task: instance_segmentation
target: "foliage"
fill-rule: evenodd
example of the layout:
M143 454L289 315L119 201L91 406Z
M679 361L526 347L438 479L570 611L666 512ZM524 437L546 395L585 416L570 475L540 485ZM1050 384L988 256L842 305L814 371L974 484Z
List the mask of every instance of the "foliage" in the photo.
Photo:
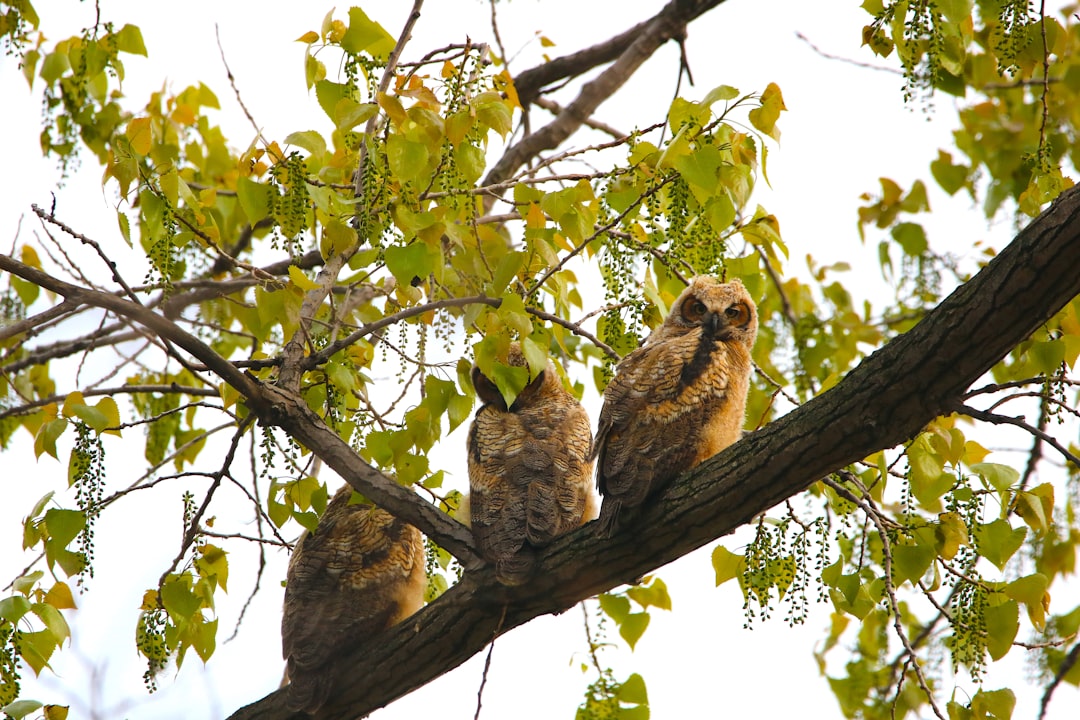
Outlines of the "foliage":
M601 394L619 357L637 347L695 273L740 278L758 302L760 327L746 429L752 430L835 385L869 353L908 329L975 269L934 248L922 217L931 211L926 183L882 180L857 211L863 242L875 242L889 298L858 304L843 280L851 265L811 262L808 280L791 273L780 221L754 200L786 106L775 83L748 93L727 85L675 99L659 122L620 138L556 152L502 178L485 175L494 156L512 144L523 111L513 77L489 47L467 41L403 64L393 35L355 6L300 35L306 83L325 128L268 139L253 123L256 141L237 150L215 122L220 96L203 83L130 101L122 93L125 56L147 54L139 28L102 21L71 38L47 44L31 3L0 1L0 35L30 84L45 89L43 149L66 175L85 162L102 166L104 191L116 199L117 237L101 245L39 207L41 221L108 264L102 280L91 279L52 237L10 253L21 269L2 278L0 386L0 447L33 436L35 454L68 463L68 494L48 492L23 518L23 551L41 554L0 601L0 707L17 718L43 707L19 695L22 667L41 673L70 633L62 611L76 607L70 583L93 593L95 526L119 520L124 497L165 484L180 501L179 551L132 619L150 691L171 662L179 669L190 649L206 663L219 643L215 598L228 590L230 544L244 538L214 497L223 483L242 487L264 548L314 529L330 495L316 459L294 436L256 422L249 402L222 366L295 393L362 460L452 515L460 506L460 491L443 485L455 470L432 462L442 441L469 418L476 400L468 375L474 362L511 402L529 377L504 363L510 341L519 340L533 368L555 356L577 396ZM811 601L832 602L831 628L816 656L846 717L877 718L932 712L954 718L1011 716L1014 691L982 689L965 702L949 695L944 666L963 668L974 678L1022 644L1049 680L1080 684L1075 652L1080 610L1051 603L1052 584L1076 572L1078 448L1054 437L1054 425L1078 415L1073 369L1080 352L1080 299L1076 299L992 369L989 385L969 391L955 415L939 418L915 437L838 471L754 523L754 539L738 552L718 545L712 555L717 585L737 578L749 625L771 616L779 602L790 625L803 622ZM988 217L1011 210L1034 216L1071 183L1065 163L1076 166L1080 27L1010 0L868 0L863 40L878 57L898 56L911 99L939 90L962 98L955 147L928 158L930 175L943 191L979 198ZM672 609L662 579L598 596L600 627L587 638L595 679L576 717L648 718L646 681L635 673L622 682L597 658L607 620L632 649L649 624L649 608ZM106 434L140 446L146 472L126 489L107 482ZM464 571L450 553L429 537L427 601L434 602ZM1026 460L990 455L984 433L993 424L1017 425L1034 439ZM160 320L149 343L104 297L127 299ZM70 275L99 299L57 302L56 289L34 272ZM111 350L109 367L90 380L82 372L83 359ZM141 284L127 280L115 260L131 255L145 272ZM996 411L1006 401L1037 420L1017 419ZM221 366L191 355L200 340ZM1065 469L1046 467L1047 448L1065 459ZM45 328L62 335L54 344L39 341ZM93 316L92 331L77 322L80 312ZM251 463L235 461L245 443Z

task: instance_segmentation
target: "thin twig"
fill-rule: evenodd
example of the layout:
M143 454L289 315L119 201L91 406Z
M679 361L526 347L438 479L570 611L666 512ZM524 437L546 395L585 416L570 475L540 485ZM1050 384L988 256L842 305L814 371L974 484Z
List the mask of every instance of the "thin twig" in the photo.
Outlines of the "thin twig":
M1055 449L1069 462L1080 469L1080 459L1057 441L1054 437L1036 427L1032 426L1019 417L1012 417L981 411L958 402L953 407L954 412L997 425L1007 424L1022 428L1034 436L1040 438Z

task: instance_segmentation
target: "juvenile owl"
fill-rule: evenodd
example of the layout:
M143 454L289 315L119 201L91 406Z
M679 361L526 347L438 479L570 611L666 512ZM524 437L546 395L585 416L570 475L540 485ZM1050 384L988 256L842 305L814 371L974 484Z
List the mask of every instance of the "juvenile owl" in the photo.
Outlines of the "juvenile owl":
M562 384L551 362L522 390L509 409L495 384L474 366L471 380L483 404L477 411L468 436L468 470L470 482L471 527L481 553L495 565L497 578L506 585L521 584L531 575L535 548L544 546L554 538L596 517L596 501L592 489L592 440L590 422L584 409ZM519 345L513 343L507 361L510 366L528 367Z
M606 389L595 441L598 486L603 497L599 533L611 536L621 508L639 506L674 478L740 439L752 364L751 351L757 332L756 306L740 281L721 283L709 276L697 276L676 300L668 317L648 338L643 346L627 355L617 366L615 376Z
M334 495L320 520L315 533L304 533L295 547L288 568L282 624L282 644L288 680L286 703L290 710L313 713L323 706L337 681L336 669L339 659L367 641L370 636L403 620L421 607L426 580L424 548L419 530L369 503L350 504L353 489L347 484Z

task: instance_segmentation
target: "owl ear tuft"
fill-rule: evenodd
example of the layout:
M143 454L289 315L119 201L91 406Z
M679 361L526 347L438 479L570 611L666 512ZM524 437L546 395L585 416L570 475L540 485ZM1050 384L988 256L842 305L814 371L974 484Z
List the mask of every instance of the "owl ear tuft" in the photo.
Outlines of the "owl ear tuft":
M496 384L484 375L477 366L473 366L471 373L471 380L477 395L484 405L493 405L505 411L506 409L506 403Z

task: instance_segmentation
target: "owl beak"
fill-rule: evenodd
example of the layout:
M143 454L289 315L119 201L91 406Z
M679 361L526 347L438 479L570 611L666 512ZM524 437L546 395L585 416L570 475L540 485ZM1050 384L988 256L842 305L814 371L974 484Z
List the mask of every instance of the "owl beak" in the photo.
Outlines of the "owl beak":
M718 336L723 325L723 321L720 314L711 311L706 313L704 320L704 324L710 336L714 338Z

